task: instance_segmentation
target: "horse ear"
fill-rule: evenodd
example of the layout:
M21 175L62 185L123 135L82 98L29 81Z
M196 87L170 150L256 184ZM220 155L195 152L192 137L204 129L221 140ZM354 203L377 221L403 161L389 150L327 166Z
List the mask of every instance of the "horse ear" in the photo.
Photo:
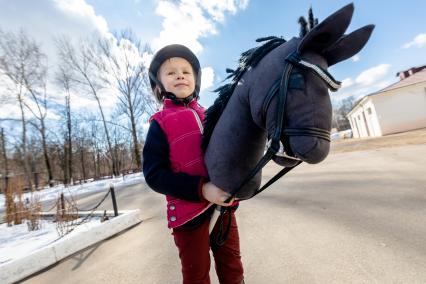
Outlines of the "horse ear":
M353 32L348 35L344 36L338 41L323 52L323 54L327 61L329 66L330 66L347 59L359 52L365 45L369 39L375 26L373 25L367 25Z
M307 33L300 43L298 49L299 53L309 50L315 51L320 53L327 48L337 41L344 33L348 27L351 21L354 9L353 3L350 3L334 13L328 17L323 21L312 29L309 33Z

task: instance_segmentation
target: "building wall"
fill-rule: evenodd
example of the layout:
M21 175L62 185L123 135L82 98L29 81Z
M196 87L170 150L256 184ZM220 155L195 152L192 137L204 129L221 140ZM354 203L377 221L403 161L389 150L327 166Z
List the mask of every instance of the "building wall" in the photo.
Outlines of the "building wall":
M426 127L426 82L410 86L386 92L369 97L374 105L376 110L378 122L382 131L382 135L384 135L401 132Z
M370 97L369 97L362 101L361 101L348 117L350 122L354 138L367 137L372 137L381 136L382 134L381 128L379 123L377 114L375 106L373 102Z

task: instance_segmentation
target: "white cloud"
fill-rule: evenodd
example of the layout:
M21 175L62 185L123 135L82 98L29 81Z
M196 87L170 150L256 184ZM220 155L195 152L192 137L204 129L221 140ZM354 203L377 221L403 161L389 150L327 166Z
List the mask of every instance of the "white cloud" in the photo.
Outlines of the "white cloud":
M82 38L96 33L104 35L108 32L108 26L106 20L101 16L96 14L92 6L88 4L83 0L56 0L52 1L46 0L40 0L36 1L28 0L14 1L0 0L0 27L5 31L16 31L20 29L24 30L34 39L41 44L42 51L47 54L50 64L54 64L53 58L57 55L54 37L66 34L68 38Z
M75 43L82 39L96 35L115 40L109 32L108 24L104 18L96 13L93 7L84 0L45 0L33 1L29 0L13 1L0 0L0 28L4 31L17 31L22 29L33 39L41 45L41 50L47 55L50 67L49 72L50 77L54 74L56 65L56 58L57 50L54 38L64 35ZM87 109L98 113L98 107L95 101L90 94L79 91L72 95L71 107L75 110L80 110ZM9 104L0 106L0 117L9 117L20 118L20 112L14 99ZM101 92L102 105L106 113L110 113L117 103L117 99L115 95L107 92ZM47 90L49 95L49 99L57 103L63 104L64 98L63 90L59 89L55 85L49 84ZM132 62L137 62L148 58L140 58L134 48L128 43L124 39L116 49L125 49L129 52L125 53L132 58ZM29 111L27 116L31 117ZM51 113L49 118L53 118Z
M356 54L358 55L354 55L352 58L353 62L356 62L360 60L360 55Z
M162 25L163 28L159 35L152 43L154 50L157 50L166 45L173 43L178 43L186 45L195 53L200 53L203 48L198 38L206 37L217 33L216 27L216 23L224 21L226 13L234 14L247 7L248 0L223 0L219 1L207 0L181 0L179 1L159 1L156 9L156 13L164 18Z
M86 3L85 0L56 0L54 1L59 11L62 11L64 15L70 19L74 19L75 21L88 26L88 27L92 27L91 30L99 31L103 34L108 34L108 26L106 20L101 16L96 15L95 11L92 6Z
M332 99L338 101L346 98L352 96L357 99L377 91L384 88L388 86L392 83L388 76L390 69L391 65L387 64L380 64L380 65L370 68L362 72L356 77L355 81L351 78L347 78L342 81L342 86L340 90L332 95Z
M144 52L142 56L142 61L144 65L145 66L149 66L152 60L153 56L153 54L148 52Z
M381 64L379 65L371 68L364 71L356 78L355 82L363 86L368 86L372 85L376 83L383 78L389 73L391 65L389 64Z
M0 120L1 118L16 119L21 119L21 113L19 107L17 103L8 103L3 106L5 107L1 107L1 113Z
M347 79L342 80L342 84L341 89L347 88L353 85L354 85L354 81L350 78L345 78Z
M407 43L403 45L403 48L410 48L414 46L420 48L426 45L426 33L420 33L422 34L418 34L412 41Z
M222 22L224 21L225 17L225 11L229 11L232 15L237 13L239 9L244 9L246 8L248 4L248 0L237 1L229 0L200 0L201 5L215 21Z
M201 91L206 90L212 87L214 82L214 75L215 77L214 69L211 67L204 67L206 68L202 68L202 74L201 87Z

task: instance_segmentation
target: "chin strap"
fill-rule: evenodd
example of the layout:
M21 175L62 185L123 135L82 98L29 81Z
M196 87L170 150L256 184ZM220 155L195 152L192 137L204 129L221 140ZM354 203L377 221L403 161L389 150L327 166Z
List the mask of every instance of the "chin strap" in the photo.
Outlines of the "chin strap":
M195 91L189 96L185 98L177 98L176 95L171 92L169 92L162 90L161 95L165 98L170 99L173 103L177 105L182 105L180 104L186 105L190 103L191 101L195 99L196 100L198 99L198 95Z

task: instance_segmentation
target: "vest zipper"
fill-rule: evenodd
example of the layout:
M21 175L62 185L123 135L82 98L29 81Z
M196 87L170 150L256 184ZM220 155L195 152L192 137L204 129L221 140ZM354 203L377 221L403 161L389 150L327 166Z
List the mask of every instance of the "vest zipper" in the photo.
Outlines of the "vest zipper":
M204 130L203 125L200 118L199 117L196 111L189 107L187 108L190 109L193 113L197 122L198 126L200 130L200 131L202 135Z

